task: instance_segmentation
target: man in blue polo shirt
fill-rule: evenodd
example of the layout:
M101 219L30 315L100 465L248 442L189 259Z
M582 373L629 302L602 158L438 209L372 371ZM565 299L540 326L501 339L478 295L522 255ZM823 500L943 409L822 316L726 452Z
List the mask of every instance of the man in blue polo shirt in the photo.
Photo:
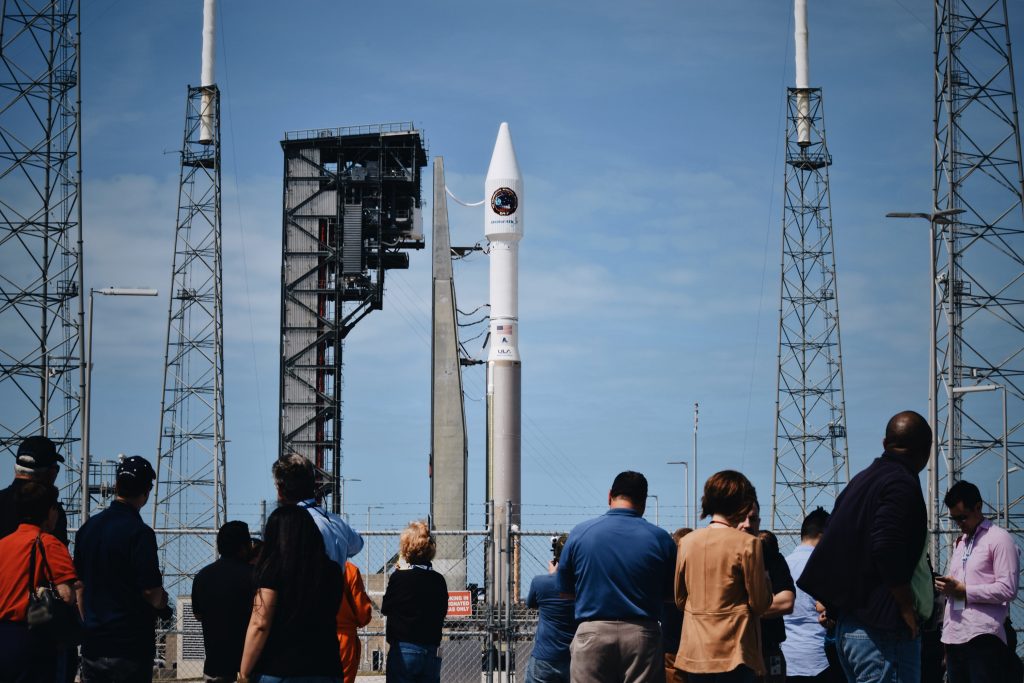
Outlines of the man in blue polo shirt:
M580 623L571 646L571 680L575 683L658 683L665 680L659 620L662 602L673 597L673 576L676 557L676 545L668 533L643 519L648 489L647 479L639 472L625 471L616 476L608 496L609 510L602 516L576 526L571 532L562 553L557 576L561 593L575 596L575 616Z
M147 683L152 680L155 649L155 621L158 614L166 612L168 597L162 586L155 534L142 520L139 511L147 502L156 475L150 463L140 456L131 456L117 464L114 499L107 509L91 517L76 534L74 564L84 588L78 597L84 617L85 631L82 646L82 683Z

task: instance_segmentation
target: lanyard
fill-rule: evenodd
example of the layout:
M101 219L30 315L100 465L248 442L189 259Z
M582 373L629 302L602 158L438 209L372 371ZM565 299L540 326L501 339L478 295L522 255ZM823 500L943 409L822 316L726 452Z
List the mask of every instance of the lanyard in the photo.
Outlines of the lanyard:
M962 557L962 564L963 578L966 578L966 568L968 560L973 551L980 527L980 524L978 529L977 527L969 540L965 542L965 546L964 553Z

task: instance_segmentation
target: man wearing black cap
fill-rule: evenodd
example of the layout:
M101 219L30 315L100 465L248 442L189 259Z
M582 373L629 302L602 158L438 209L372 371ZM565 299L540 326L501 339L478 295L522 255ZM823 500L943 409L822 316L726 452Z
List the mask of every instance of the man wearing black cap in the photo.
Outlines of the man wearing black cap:
M78 598L84 614L85 631L82 646L82 683L151 682L155 650L155 620L158 612L167 609L167 595L162 586L155 534L142 520L139 511L147 502L156 476L150 462L139 456L132 456L120 462L117 468L115 499L107 509L91 517L76 534L75 566L84 587Z
M57 451L54 442L43 436L32 436L21 442L16 455L14 480L10 486L0 491L0 539L15 531L19 523L15 505L16 492L27 482L34 481L46 484L54 484L64 458ZM66 545L69 543L67 532L67 517L62 505L58 502L58 518L52 533Z

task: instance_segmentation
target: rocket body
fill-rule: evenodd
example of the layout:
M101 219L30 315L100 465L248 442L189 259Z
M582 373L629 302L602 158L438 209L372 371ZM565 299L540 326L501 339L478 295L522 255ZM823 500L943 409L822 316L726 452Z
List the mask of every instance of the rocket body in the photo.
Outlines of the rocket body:
M493 547L500 557L494 564L493 583L488 593L495 605L504 604L510 582L507 573L509 552L509 526L519 524L521 496L521 360L518 345L518 246L523 234L523 184L507 123L501 123L485 182L485 235L489 243L489 273L490 295L489 348L487 360L487 420L488 498L494 502ZM514 599L517 586L512 587Z

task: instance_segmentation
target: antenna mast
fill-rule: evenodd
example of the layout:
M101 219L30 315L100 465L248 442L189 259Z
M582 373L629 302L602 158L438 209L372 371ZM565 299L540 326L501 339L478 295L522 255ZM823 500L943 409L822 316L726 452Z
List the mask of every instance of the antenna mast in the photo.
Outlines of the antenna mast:
M1024 261L1024 224L1020 134L1006 1L935 0L935 46L933 196L935 210L963 209L961 213L934 225L935 308L932 321L934 328L937 463L931 464L943 473L928 502L937 513L942 495L954 481L964 479L980 485L989 515L1015 535L1018 545L1024 543L1024 488L1015 467L1024 469L1024 285L1020 275ZM937 544L939 557L932 559L937 571L945 571L948 552L956 532L942 514L932 514L947 542ZM1024 593L1012 605L1012 617L1020 630Z
M849 475L837 288L831 215L828 166L832 164L825 137L822 89L809 87L808 33L806 0L795 0L796 87L788 89L786 162L780 293L776 416L771 515L771 528L778 530L799 530L805 515L819 505L830 508L838 489L848 481Z
M0 50L0 134L4 141L0 164L0 263L5 264L0 281L0 329L4 330L0 359L0 452L14 453L22 438L42 434L53 440L66 460L59 484L71 527L77 527L81 520L81 458L73 451L81 436L81 404L84 393L83 302L80 109L80 10L78 0L54 0L43 2L4 2L1 32L3 46Z
M204 0L202 84L188 87L184 135L181 156L178 209L176 224L157 459L157 482L154 490L153 524L157 531L167 591L174 597L190 593L194 574L216 557L214 533L226 518L223 346L223 313L221 223L221 165L219 91L214 81L214 36L215 0Z

